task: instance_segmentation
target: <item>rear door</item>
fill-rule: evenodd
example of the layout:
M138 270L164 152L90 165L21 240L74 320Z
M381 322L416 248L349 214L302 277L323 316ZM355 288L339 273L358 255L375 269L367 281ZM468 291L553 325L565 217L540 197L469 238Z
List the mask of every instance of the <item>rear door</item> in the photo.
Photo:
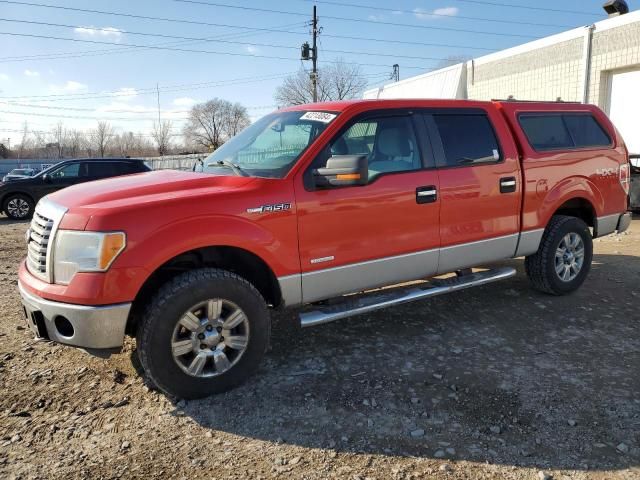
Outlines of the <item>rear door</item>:
M437 270L440 240L438 227L440 204L437 196L438 178L433 157L420 116L405 110L371 112L358 116L347 123L296 181L296 194L303 297L304 302L311 302L335 296L431 275ZM369 178L367 185L320 188L314 186L312 179L314 169L325 166L328 158L333 155L364 155L368 156Z
M434 150L439 173L441 206L440 213L440 228L441 248L438 272L442 273L514 256L517 248L520 224L521 186L518 153L504 120L494 108L479 107L466 109L441 109L425 112L424 118L433 139Z

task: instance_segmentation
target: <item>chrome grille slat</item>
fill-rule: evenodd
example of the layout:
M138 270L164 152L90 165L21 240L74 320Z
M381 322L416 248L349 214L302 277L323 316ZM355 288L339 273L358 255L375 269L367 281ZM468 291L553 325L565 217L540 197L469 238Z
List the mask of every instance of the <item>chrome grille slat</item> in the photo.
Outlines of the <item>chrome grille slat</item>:
M36 205L29 232L26 267L36 277L44 281L51 283L54 281L51 262L53 254L52 249L54 239L59 225L67 210L64 206L59 205L45 197Z

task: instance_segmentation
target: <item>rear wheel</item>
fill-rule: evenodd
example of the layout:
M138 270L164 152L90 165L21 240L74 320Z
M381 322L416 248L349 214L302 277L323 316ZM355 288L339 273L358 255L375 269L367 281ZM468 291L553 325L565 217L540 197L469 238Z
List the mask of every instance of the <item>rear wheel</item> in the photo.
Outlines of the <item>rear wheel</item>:
M161 288L150 304L138 328L137 335L139 357L148 377L158 388L171 395L181 398L198 398L225 391L241 383L256 370L268 346L270 331L270 320L265 302L257 290L245 280L229 272L216 269L200 269L181 274Z
M10 218L17 220L22 220L30 218L33 214L34 207L34 203L32 199L22 194L11 194L4 200L3 209Z
M534 287L543 292L555 295L563 295L574 291L580 287L590 271L593 253L592 238L588 227L584 221L574 217L557 215L553 217L546 228L538 251L525 259L525 267L527 274Z

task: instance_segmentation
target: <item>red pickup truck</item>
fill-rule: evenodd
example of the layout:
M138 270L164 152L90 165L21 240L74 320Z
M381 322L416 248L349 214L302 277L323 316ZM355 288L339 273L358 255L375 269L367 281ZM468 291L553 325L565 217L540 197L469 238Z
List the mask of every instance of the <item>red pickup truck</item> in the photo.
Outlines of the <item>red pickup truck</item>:
M571 293L585 281L592 259L592 238L627 229L630 167L626 146L611 122L597 107L581 104L418 100L374 100L304 105L277 111L262 118L210 155L199 172L157 171L74 186L49 195L39 202L27 236L28 255L19 270L19 285L28 325L39 337L90 349L120 348L126 334L136 335L139 358L149 378L163 391L182 398L200 397L232 388L256 369L270 341L270 309L302 306L298 317L304 327L512 277L514 268L478 268L506 258L525 257L525 269L535 289L554 295ZM378 289L420 279L409 286Z

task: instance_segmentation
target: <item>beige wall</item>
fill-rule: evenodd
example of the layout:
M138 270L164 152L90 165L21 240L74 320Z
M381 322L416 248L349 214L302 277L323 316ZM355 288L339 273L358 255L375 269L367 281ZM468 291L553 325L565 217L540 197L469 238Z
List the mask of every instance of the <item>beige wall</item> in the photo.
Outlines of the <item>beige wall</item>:
M554 101L559 97L566 101L580 101L582 94L582 62L583 38L579 37L574 39L546 47L485 63L473 62L468 63L467 90L469 99L488 100L496 98L505 99L510 95L519 100L545 100Z
M498 98L504 99L510 95L519 100L540 100L555 101L559 96L562 100L581 102L583 98L585 65L584 64L585 28L567 32L561 41L536 48L532 43L530 49L522 51L516 50L511 56L509 50L497 55L479 58L467 64L467 94L470 99L487 100ZM588 93L588 101L608 111L608 105L611 73L620 71L640 69L640 21L636 20L640 12L635 12L627 19L634 21L623 23L627 18L613 19L597 23L592 37L591 64Z
M603 31L594 33L592 49L591 79L589 93L589 102L596 104L608 112L609 88L609 81L612 73L620 71L640 69L640 21Z

